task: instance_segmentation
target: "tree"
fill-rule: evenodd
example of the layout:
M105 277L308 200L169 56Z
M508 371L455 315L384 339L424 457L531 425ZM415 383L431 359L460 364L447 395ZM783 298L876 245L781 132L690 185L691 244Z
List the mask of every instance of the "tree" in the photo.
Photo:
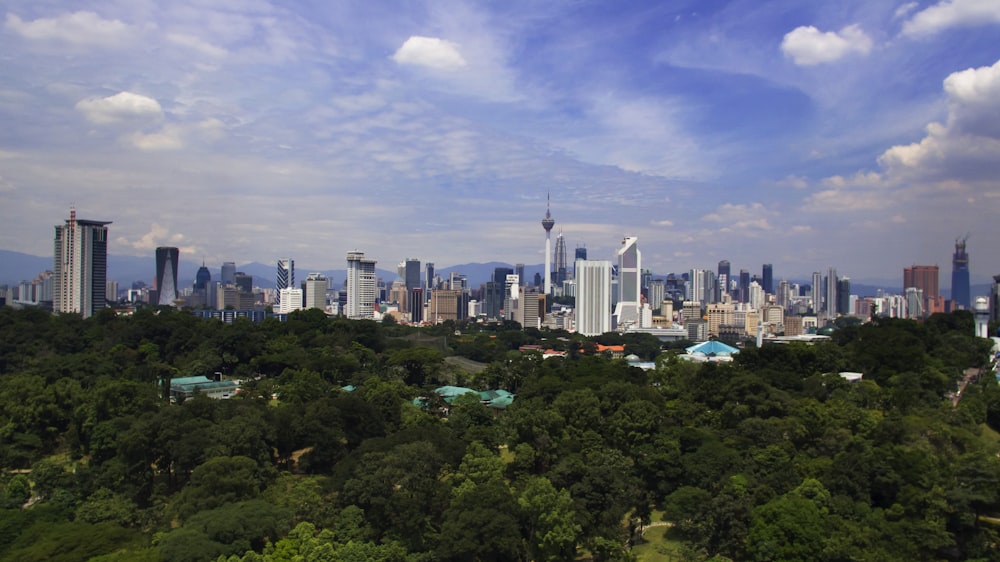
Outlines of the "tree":
M576 519L572 497L567 489L557 490L546 477L531 477L527 481L518 499L522 522L522 528L528 548L528 553L533 560L552 562L572 559L575 553L575 548L580 538L582 530Z

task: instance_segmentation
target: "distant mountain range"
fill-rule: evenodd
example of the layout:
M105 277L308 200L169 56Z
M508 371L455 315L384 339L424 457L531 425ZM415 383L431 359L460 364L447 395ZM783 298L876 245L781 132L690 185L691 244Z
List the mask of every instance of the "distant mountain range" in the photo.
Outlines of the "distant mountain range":
M52 257L38 256L0 249L0 285L9 285L32 279L40 273L53 268ZM141 257L122 255L108 255L108 278L119 282L120 287L128 287L137 279L151 285L155 272L155 261L153 257ZM501 262L469 263L435 268L435 273L445 280L450 272L457 272L466 276L470 287L474 288L489 281L497 267L514 268L513 264ZM862 296L874 296L879 289L896 294L903 293L899 280L874 279L860 280L852 279L852 293ZM256 286L273 289L276 275L276 264L251 263L237 265L237 270L252 275ZM346 269L319 270L302 267L296 264L296 280L301 281L311 272L318 272L334 280L334 286L342 285L346 277ZM178 285L183 286L192 285L200 263L181 259L178 270ZM974 276L971 292L972 296L989 295L990 285L989 276ZM544 264L525 266L525 274L531 282L535 275L544 273ZM387 283L399 278L394 270L376 269L377 274ZM213 279L219 279L221 264L209 268ZM942 286L941 291L945 298L950 298L950 289ZM791 281L803 284L811 283L811 279L791 279ZM950 280L950 275L941 274L942 281Z

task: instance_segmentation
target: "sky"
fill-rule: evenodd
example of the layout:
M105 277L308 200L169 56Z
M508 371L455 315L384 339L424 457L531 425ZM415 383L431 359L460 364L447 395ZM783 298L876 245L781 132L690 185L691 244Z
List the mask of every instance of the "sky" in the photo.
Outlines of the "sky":
M908 264L939 264L946 287L955 238L967 236L974 282L1000 272L1000 0L803 2L799 0L545 1L470 2L267 0L6 0L0 7L0 248L44 256L52 253L53 226L66 220L72 205L80 218L111 221L109 253L152 257L155 246L178 246L184 260L270 263L291 256L300 270L343 268L347 251L361 250L387 270L408 256L445 266L469 262L543 263L546 202L569 249L585 245L590 259L611 259L624 236L638 236L644 267L659 273L715 268L719 259L758 274L762 263L773 263L775 278L803 278L832 266L854 279L897 279Z

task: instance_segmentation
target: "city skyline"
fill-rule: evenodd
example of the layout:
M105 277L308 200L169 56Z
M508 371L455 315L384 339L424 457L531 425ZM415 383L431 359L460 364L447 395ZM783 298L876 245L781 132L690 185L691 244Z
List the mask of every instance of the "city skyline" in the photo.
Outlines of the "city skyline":
M52 222L75 203L82 216L115 216L108 253L140 256L166 245L214 264L227 261L268 263L287 254L310 266L340 263L342 254L357 246L386 263L411 255L439 265L472 262L540 263L547 259L537 223L548 192L567 244L587 246L591 259L610 259L622 235L643 239L643 262L655 271L682 271L726 260L757 273L762 263L773 263L776 281L838 266L854 279L897 278L901 268L914 264L950 264L954 238L969 233L970 272L977 278L1000 273L1000 223L994 220L1000 188L1000 4L979 0L874 3L852 0L833 5L784 1L675 2L663 5L532 3L346 3L330 6L262 1L223 8L180 1L151 11L141 5L85 2L66 7L13 0L0 9L0 120L0 248L44 256Z

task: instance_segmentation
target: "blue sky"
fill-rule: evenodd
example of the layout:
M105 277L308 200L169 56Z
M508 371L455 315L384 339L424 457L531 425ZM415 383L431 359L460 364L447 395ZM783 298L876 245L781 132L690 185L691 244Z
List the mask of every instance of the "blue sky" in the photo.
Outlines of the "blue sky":
M354 2L214 0L66 2L9 0L0 14L0 248L42 255L51 253L52 229L75 204L80 217L112 221L112 254L151 255L156 245L178 245L188 260L266 262L291 255L302 269L340 268L348 250L363 250L387 269L408 256L447 265L472 261L543 262L545 198L551 192L553 216L570 249L584 244L592 258L609 258L625 235L638 236L645 267L661 272L714 267L721 258L752 271L771 261L777 277L799 278L832 265L853 279L896 279L910 263L936 263L949 272L953 240L968 233L973 279L1000 272L1000 0L880 1L467 2Z

